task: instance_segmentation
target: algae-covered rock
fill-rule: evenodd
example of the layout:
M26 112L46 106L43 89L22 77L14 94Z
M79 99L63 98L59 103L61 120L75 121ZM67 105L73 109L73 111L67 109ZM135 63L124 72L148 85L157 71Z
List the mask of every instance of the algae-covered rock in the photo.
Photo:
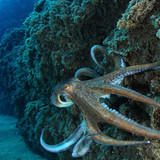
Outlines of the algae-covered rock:
M143 25L143 21L144 23L146 17L151 14L149 13L152 12L157 4L156 2L158 1L154 0L131 0L125 13L124 13L122 18L118 21L117 25L119 28L120 29L124 29L125 27L127 31L128 29L128 31L136 28L140 26L141 25Z
M93 64L91 59L89 55L90 49L94 44L101 43L105 37L111 31L112 31L125 6L123 2L116 3L111 1L97 2L92 2L91 0L79 1L52 1L48 0L46 1L42 0L37 3L34 10L30 16L26 20L24 24L27 26L26 35L27 41L36 47L37 52L34 56L42 58L37 60L39 60L39 73L42 79L49 78L49 72L55 72L52 74L58 74L55 76L60 78L58 79L65 79L74 75L74 73L78 68L83 67L88 67ZM53 63L55 69L51 68L51 63Z
M6 107L6 109L4 108L4 111L8 109L7 108L7 107L11 109L13 112L15 105L16 107L15 97L17 97L18 99L22 99L23 95L21 93L18 97L18 92L25 92L22 87L23 85L22 83L20 84L17 83L18 81L23 79L23 76L21 60L21 55L23 52L23 46L24 40L25 30L22 26L21 28L15 28L8 30L9 31L5 33L1 41L0 46L0 85L1 91L3 95L2 97L6 97L7 104L3 104L3 99L1 102L3 106L3 107ZM23 102L22 108L24 109L24 104ZM19 109L17 113L19 113L21 112Z
M58 83L73 77L76 70L82 67L89 67L97 70L102 74L106 72L97 68L90 57L90 48L96 44L103 44L108 52L100 56L102 60L102 65L107 67L107 54L112 55L118 54L122 56L128 66L131 65L154 62L158 60L160 47L159 34L160 25L159 21L160 17L159 12L160 1L136 0L129 1L123 0L75 0L71 1L61 0L41 0L36 3L33 11L28 18L24 21L25 28L13 30L5 35L0 45L0 64L2 67L0 70L1 77L0 81L5 82L3 87L7 89L11 104L15 107L19 120L18 124L20 132L32 148L40 152L45 155L47 159L61 160L72 159L71 154L71 150L61 153L55 154L49 153L43 149L40 145L39 139L42 129L45 128L45 141L50 144L56 144L62 141L70 135L77 127L80 123L82 119L79 109L76 105L69 108L57 108L51 104L50 99L54 86ZM155 159L159 158L159 154L158 147L154 146L158 143L153 143L155 145L137 146L114 147L110 146L103 146L99 144L93 144L87 155L79 159L91 159L104 160L119 159L138 160L150 158ZM147 110L146 105L124 99L117 100L111 100L111 104L121 113L131 118L136 121L148 126L152 125L156 128L159 122L157 121L158 111L151 115L151 110ZM128 77L124 80L123 85L127 86L142 93L147 94L153 98L159 94L159 79L155 78L159 76L159 72L149 72ZM140 138L120 130L110 125L102 124L103 132L118 139L133 140L139 140ZM153 149L149 156L142 150L146 146L146 150Z
M160 60L159 47L160 47L159 34L159 11L160 1L153 1L143 0L137 1L131 0L128 7L122 17L117 23L117 26L113 32L108 36L106 38L102 43L107 47L108 53L113 55L118 54L123 56L127 65L131 66L133 65L149 63L155 62ZM127 86L131 88L152 98L160 94L159 89L159 76L160 70L155 72L151 72L143 73L139 75L134 75L127 78L123 81L123 85ZM137 102L129 101L130 106L142 108L149 118L145 118L140 120L140 122L155 129L159 130L159 109L153 106L148 106L144 104ZM160 154L159 145L158 146L159 141L155 140L156 141L152 141L151 145L143 145L138 147L140 159L159 159ZM106 60L104 57L102 65L105 64Z

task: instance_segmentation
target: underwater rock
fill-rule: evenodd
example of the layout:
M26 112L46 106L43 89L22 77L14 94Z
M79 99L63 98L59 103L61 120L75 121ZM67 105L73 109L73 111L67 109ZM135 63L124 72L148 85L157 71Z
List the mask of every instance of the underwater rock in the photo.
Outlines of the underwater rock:
M108 36L106 38L103 43L106 47L108 51L108 54L113 54L111 55L118 54L124 56L126 64L130 66L138 64L144 64L150 62L154 62L160 59L159 49L160 45L159 39L160 19L159 9L160 3L159 1L149 1L147 0L137 1L131 0L126 11L123 15L121 19L117 22L117 26L113 32ZM137 91L142 93L148 95L153 98L160 94L159 89L159 72L147 73L143 74L142 79L137 75L129 77L124 80L123 85L130 87L128 88L133 88ZM147 123L158 130L159 130L159 110L152 106L148 107L138 102L129 101L130 106L135 108L135 106L141 107L148 115L150 117L151 121L141 119L140 121L143 123ZM159 151L159 141L154 140L151 146L138 146L140 158L142 159L159 159L160 156ZM102 65L106 62L104 57ZM145 139L148 140L150 139Z
M32 46L36 46L37 53L35 53L35 56L41 57L40 64L40 74L42 79L48 78L49 74L51 70L50 66L46 66L47 62L51 65L53 63L55 69L54 74L56 73L59 81L73 76L74 72L83 66L88 67L94 64L93 63L89 55L90 49L94 44L102 42L106 35L110 33L113 29L125 6L125 2L118 2L116 3L111 1L100 3L102 2L98 2L94 3L90 0L84 1L49 1L49 0L44 3L43 9L40 13L35 10L32 13L26 20L24 24L25 24L27 28L26 33L26 38L31 37L26 41L32 41ZM43 1L39 1L40 4L45 2Z
M154 0L151 0L153 1L147 0L131 0L126 11L123 15L122 19L119 20L117 24L117 25L119 28L120 29L124 29L124 27L127 31L137 28L135 27L139 27L141 24L142 26L145 19L150 13L157 4L156 2L158 1Z
M21 54L23 51L22 47L24 42L25 29L22 27L20 28L15 28L8 30L3 36L0 45L0 79L1 99L2 97L1 102L2 108L1 108L4 112L9 111L8 113L11 114L13 114L15 105L14 103L15 101L14 100L17 94L16 94L18 90L23 90L23 89L19 87L20 88L16 87L19 85L17 83L20 79L23 74L21 69L20 64ZM22 94L20 94L18 98L22 99ZM7 105L7 108L3 108L6 107Z
M25 28L8 33L0 45L0 64L4 69L0 69L1 81L5 82L3 87L8 89L11 103L16 109L16 113L19 119L18 125L21 133L28 142L30 146L42 153L49 159L60 160L73 159L69 151L58 154L52 154L45 151L40 147L39 139L42 128L46 125L45 141L52 145L62 141L70 135L77 127L80 123L80 112L76 106L62 110L51 105L50 98L53 89L56 84L69 78L73 77L76 70L82 67L88 67L93 68L103 74L107 72L96 67L89 54L91 47L96 44L103 44L108 52L103 55L100 55L100 59L103 59L101 65L107 68L107 54L112 55L122 55L127 65L133 65L154 62L160 58L159 54L160 46L159 38L156 37L157 33L160 28L159 1L137 0L128 1L122 0L76 0L70 1L62 0L58 1L54 0L41 0L37 2L33 11L25 21ZM154 146L150 145L137 147L138 146L114 147L102 146L93 144L88 155L80 159L94 159L101 160L122 159L126 158L132 160L149 158L155 159L160 156ZM145 94L151 94L152 99L160 93L156 88L159 84L150 86L152 80L160 74L157 72L148 73L139 76L134 75L125 79L123 85ZM136 116L136 120L149 126L153 117L157 118L157 114L150 114L152 110L147 110L144 105L144 109L136 109L143 106L138 102L133 102L128 100L124 100L122 105L116 105L118 109L127 116L131 118ZM117 131L118 129L112 126L104 127L104 132L120 139L128 139L133 137L130 134ZM153 149L149 156L144 152L143 147L148 149ZM134 135L134 139L140 139ZM123 14L122 18L118 21L121 16ZM144 111L144 114L140 113Z
M23 54L23 61L26 67L28 84L30 90L28 94L28 101L26 107L29 108L35 108L35 104L39 106L38 101L35 101L34 104L29 102L38 99L46 104L50 104L50 97L52 89L56 83L71 77L78 68L85 66L85 67L94 66L89 54L90 49L92 45L101 43L107 34L116 26L116 22L127 5L128 4L120 1L116 3L112 1L103 2L99 1L94 2L90 0L86 1L44 1L42 0L37 3L34 10L26 20L24 24L26 25L25 44L26 49ZM46 105L47 109L52 113L45 116L43 112L39 112L31 111L36 114L27 114L27 117L23 119L23 122L21 126L22 133L27 133L26 139L30 139L30 143L37 143L32 146L36 146L40 142L34 140L39 138L39 135L34 133L40 131L35 129L45 126L49 119L52 119L49 129L50 133L54 138L51 143L56 143L67 137L79 124L79 112L75 106L60 113L58 109L51 106ZM40 115L45 117L44 120L43 125L34 120L36 115ZM65 159L66 155L71 158L69 153L58 154L58 159ZM44 151L45 155L49 156L48 152ZM25 126L31 119L30 125ZM76 124L71 122L77 120ZM57 127L57 122L60 122ZM65 136L58 136L63 134ZM66 126L70 123L69 127ZM26 109L24 114L26 115Z

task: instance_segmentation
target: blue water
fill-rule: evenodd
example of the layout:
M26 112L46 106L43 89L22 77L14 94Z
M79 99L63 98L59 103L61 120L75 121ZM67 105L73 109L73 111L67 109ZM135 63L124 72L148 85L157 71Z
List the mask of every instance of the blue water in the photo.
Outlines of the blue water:
M25 19L26 18L30 15L28 14L33 11L34 5L38 0L0 0L0 42L2 38L2 37L7 30L11 28L18 27L22 26ZM4 92L3 88L4 88L2 84L0 84L0 113L12 113L12 107L9 107L10 105L8 101L8 99ZM1 83L3 82L1 81L0 81ZM7 109L8 108L10 109Z
M12 115L13 113L12 107L7 96L6 95L4 90L5 88L3 84L1 84L5 81L5 77L3 82L2 78L0 76L0 129L0 160L32 160L30 159L37 160L46 160L40 156L39 155L32 152L29 148L24 142L22 137L18 134L17 123L17 119ZM32 12L34 5L34 3L39 0L0 0L0 42L1 40L3 35L8 29L16 27L20 27L23 23L26 17L28 17L30 12ZM7 55L8 54L4 51L0 50L0 61L1 59L2 53ZM2 67L1 71L6 72ZM0 66L1 68L2 66L2 62ZM6 57L6 61L7 63L7 59Z
M0 40L7 29L15 27L20 27L23 23L26 17L28 17L29 13L32 12L34 5L34 3L38 1L39 0L0 0Z

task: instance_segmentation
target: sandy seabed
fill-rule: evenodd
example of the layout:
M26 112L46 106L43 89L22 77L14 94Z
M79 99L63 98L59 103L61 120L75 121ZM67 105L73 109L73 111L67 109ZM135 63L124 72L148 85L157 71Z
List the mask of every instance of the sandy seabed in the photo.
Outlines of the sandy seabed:
M32 152L24 142L21 136L19 135L18 134L18 130L16 127L16 118L6 115L2 115L1 113L0 118L0 160L47 160Z

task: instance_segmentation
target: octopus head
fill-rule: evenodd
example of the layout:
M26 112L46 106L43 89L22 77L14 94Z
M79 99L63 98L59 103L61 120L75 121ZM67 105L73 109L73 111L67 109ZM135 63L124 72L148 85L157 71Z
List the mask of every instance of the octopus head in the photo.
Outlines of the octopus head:
M54 89L52 96L51 95L51 100L52 104L53 104L58 107L68 107L74 104L74 103L71 98L70 93L70 91L71 93L73 89L73 85L70 83L65 83L63 84L58 84Z

